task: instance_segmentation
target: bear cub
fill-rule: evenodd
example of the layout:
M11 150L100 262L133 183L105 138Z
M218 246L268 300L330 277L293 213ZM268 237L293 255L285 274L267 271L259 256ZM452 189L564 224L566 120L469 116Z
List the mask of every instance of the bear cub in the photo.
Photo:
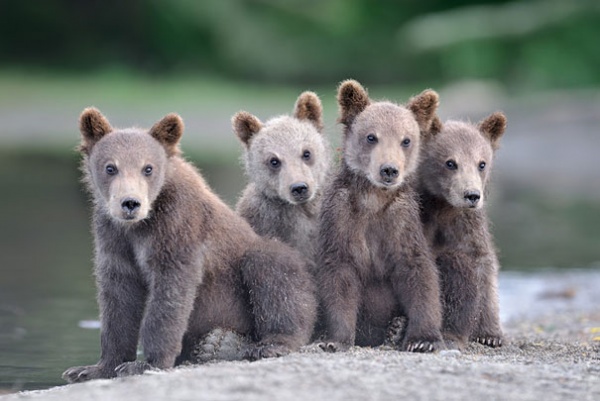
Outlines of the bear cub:
M237 212L246 219L258 234L266 237L279 239L297 249L311 261L315 260L317 236L318 216L322 192L329 169L329 148L323 135L322 108L321 101L315 93L307 91L301 94L296 101L293 116L286 115L273 118L263 124L258 118L245 111L238 112L232 119L233 129L245 148L244 163L249 182L237 204Z
M343 81L338 90L339 120L344 126L342 163L331 185L326 189L321 211L319 239L321 263L316 273L327 338L330 342L323 345L327 351L343 350L353 345L374 346L384 344L388 327L394 318L404 316L407 320L402 349L415 352L430 352L442 347L440 294L437 270L422 230L417 197L413 184L418 163L421 132L428 132L440 99L435 91L427 90L413 98L404 106L385 101L373 102L365 90L356 80Z
M311 275L300 254L285 244L258 236L246 222L223 203L209 188L198 171L180 156L178 144L183 132L183 122L177 114L167 115L148 131L136 128L113 129L106 118L95 108L87 108L80 117L82 168L86 185L94 200L93 225L95 248L95 269L101 325L101 357L96 365L73 367L64 372L63 377L70 382L135 374L154 368L164 369L189 359L198 340L216 328L225 328L246 336L254 342L248 353L250 359L283 355L307 343L313 328L316 311L315 290ZM138 339L143 348L146 362L136 361Z
M484 207L494 154L506 127L506 117L498 112L487 117L477 125L458 121L448 121L442 124L437 117L423 143L423 157L418 170L419 188L422 204L421 217L425 231L439 270L443 305L443 335L449 347L464 348L470 339L492 347L502 346L502 333L500 325L497 286L499 265Z

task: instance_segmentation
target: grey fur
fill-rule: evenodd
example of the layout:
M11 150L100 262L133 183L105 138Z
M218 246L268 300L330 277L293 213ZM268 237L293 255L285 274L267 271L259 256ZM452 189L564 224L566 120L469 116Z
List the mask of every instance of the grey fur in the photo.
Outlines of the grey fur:
M321 101L313 92L304 92L297 98L293 116L281 116L273 118L263 124L254 116L245 112L238 113L232 118L234 130L245 146L244 163L249 182L237 204L236 211L246 219L258 234L266 237L279 239L297 249L312 262L316 255L318 214L322 198L322 190L329 171L330 154L329 147L321 132L323 126ZM298 198L294 196L292 190L294 186L306 184L306 192ZM276 168L270 165L271 159L276 159L281 164ZM254 127L255 132L249 133L247 127ZM305 158L305 152L309 152L309 157Z

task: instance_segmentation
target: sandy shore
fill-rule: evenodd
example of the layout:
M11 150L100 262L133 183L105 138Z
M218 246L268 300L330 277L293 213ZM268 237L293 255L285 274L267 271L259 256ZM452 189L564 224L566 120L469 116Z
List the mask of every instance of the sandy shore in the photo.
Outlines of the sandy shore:
M325 354L314 346L306 347L302 352L277 359L254 362L219 362L123 379L103 380L2 396L1 400L126 400L130 401L158 399L173 400L369 400L393 399L436 400L600 400L600 269L562 273L506 273L501 276L501 302L505 332L509 343L498 350L474 344L463 352L445 351L431 355L412 354L383 349L353 349L347 353Z

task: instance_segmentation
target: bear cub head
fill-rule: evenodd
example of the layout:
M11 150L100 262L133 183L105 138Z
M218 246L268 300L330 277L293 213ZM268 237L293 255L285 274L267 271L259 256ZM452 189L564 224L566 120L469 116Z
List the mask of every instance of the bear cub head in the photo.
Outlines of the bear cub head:
M233 129L245 148L244 160L246 173L251 183L255 185L258 191L271 198L279 199L294 205L310 202L323 186L329 162L326 142L323 136L322 107L319 97L314 92L304 92L297 99L292 117L285 115L272 118L263 124L256 116L244 111L238 112L232 119Z
M115 221L125 224L132 224L147 218L151 211L153 202L158 196L165 181L169 158L179 154L178 144L183 132L183 122L177 114L169 114L157 123L148 131L136 128L124 129L114 129L106 118L96 108L87 108L81 114L79 123L82 137L79 149L83 156L83 168L86 182L94 196L95 202L101 208Z
M445 199L452 207L480 209L484 204L486 190L486 186L490 175L494 153L499 147L499 142L505 131L507 121L504 114L496 112L481 121L478 125L460 121L448 121L442 124L437 117L425 141L423 148L423 159L419 168L420 182L424 189L433 195Z
M382 188L397 188L417 169L421 133L429 130L439 102L439 95L434 90L426 90L412 99L404 106L385 101L372 102L362 85L353 79L342 82L338 90L338 100L340 111L339 121L344 125L344 161L352 171L367 178L372 185Z

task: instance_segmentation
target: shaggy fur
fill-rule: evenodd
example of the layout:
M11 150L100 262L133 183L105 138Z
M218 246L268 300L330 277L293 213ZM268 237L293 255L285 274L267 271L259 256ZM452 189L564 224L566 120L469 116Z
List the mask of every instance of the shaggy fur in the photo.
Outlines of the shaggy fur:
M492 239L488 227L488 221L484 208L486 189L492 167L493 155L506 128L506 117L500 113L494 113L476 126L466 122L450 121L443 124L437 120L432 131L425 141L423 147L423 159L419 168L419 190L422 200L421 217L426 235L433 251L440 274L444 308L443 334L448 346L463 348L469 339L494 347L502 345L502 334L499 321L497 282L499 265Z
M321 203L322 187L329 171L329 148L322 134L322 105L317 95L311 92L304 92L298 98L295 105L293 116L278 116L263 124L254 116L246 112L239 112L232 119L232 125L238 137L245 146L244 162L249 182L237 204L237 212L247 220L258 234L266 237L279 239L297 249L310 260L315 261L318 211Z
M353 344L371 346L383 344L392 318L405 315L408 320L402 348L409 351L426 352L441 347L441 309L437 271L422 231L416 194L411 183L418 164L420 132L430 127L438 101L437 93L429 90L410 100L406 107L388 102L372 102L359 82L349 80L342 83L339 89L340 121L344 124L343 153L340 169L324 196L320 228L320 264L317 274L327 336L331 343L325 347L329 350L344 349Z
M189 358L199 338L216 328L230 329L250 338L255 343L248 356L252 359L282 355L294 350L309 340L315 320L316 303L312 279L302 258L297 252L284 244L259 237L246 222L227 207L209 188L197 170L178 155L177 145L183 131L183 123L177 115L168 115L148 132L140 129L114 130L97 109L86 109L81 117L83 169L87 186L94 200L93 229L95 244L95 263L101 324L101 356L97 365L70 368L62 375L69 383L139 373L151 368L169 368ZM146 362L135 362L138 339L143 347Z

